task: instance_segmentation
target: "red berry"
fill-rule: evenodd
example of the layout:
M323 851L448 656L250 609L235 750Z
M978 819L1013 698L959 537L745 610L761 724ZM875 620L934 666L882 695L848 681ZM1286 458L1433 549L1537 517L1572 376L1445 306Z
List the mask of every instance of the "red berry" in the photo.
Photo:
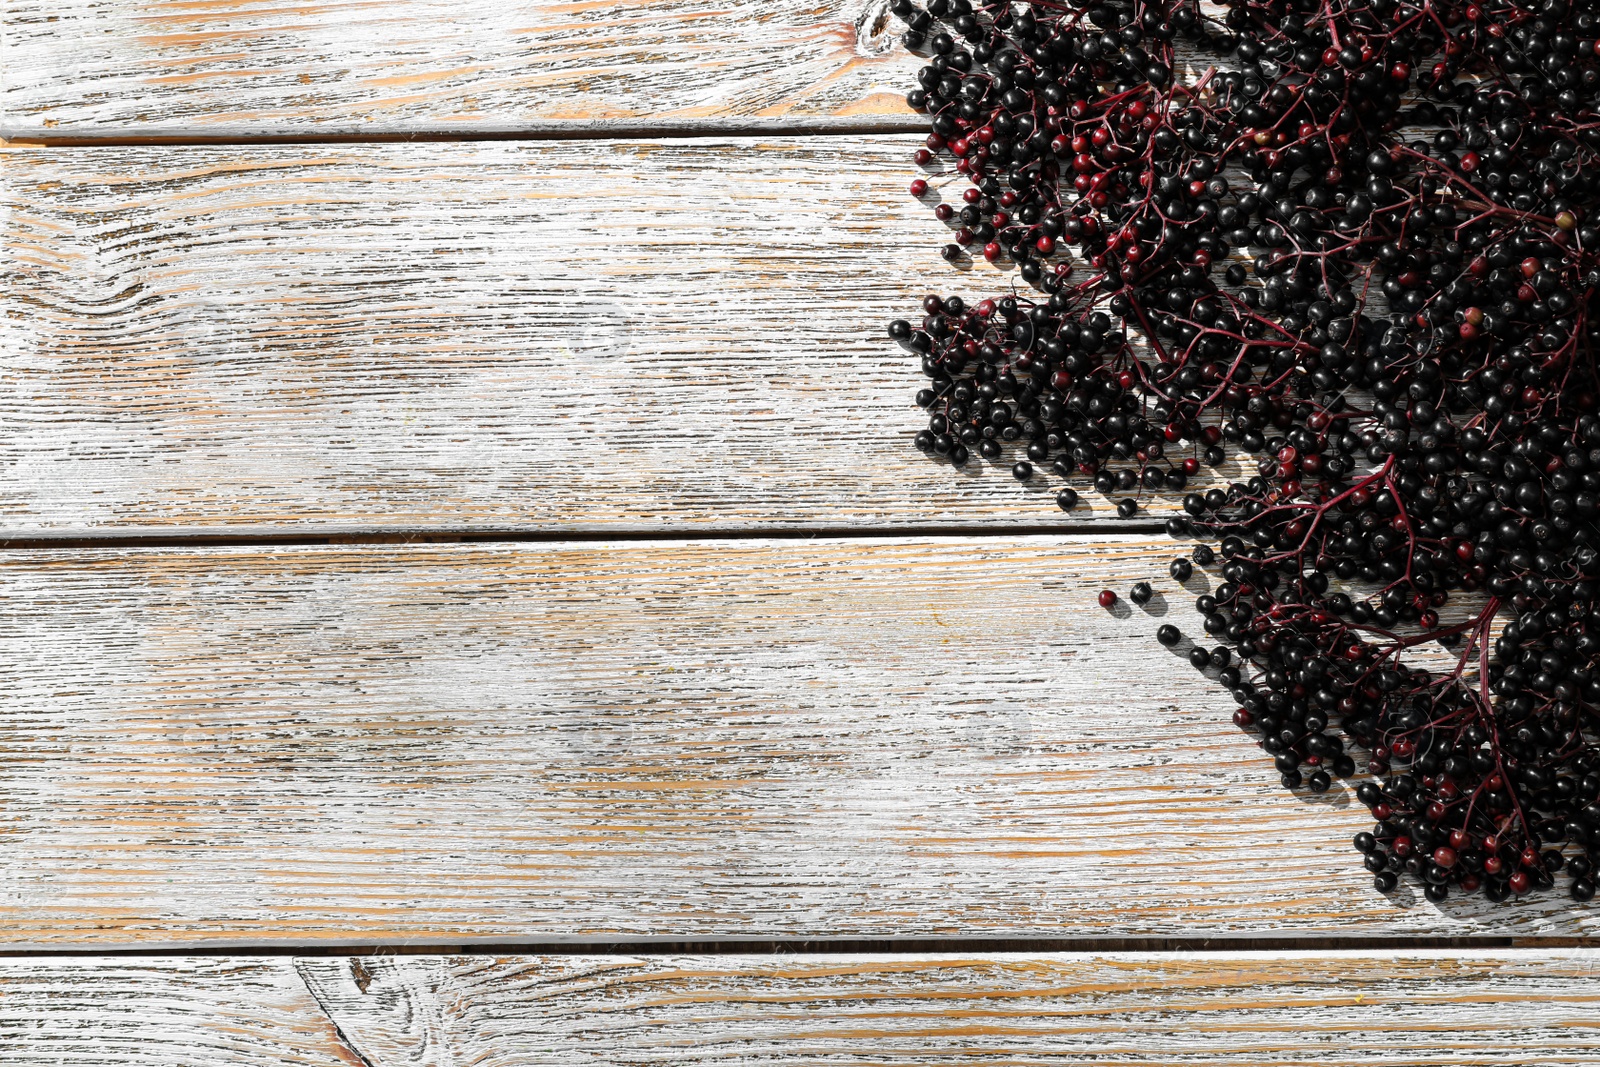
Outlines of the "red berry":
M1099 605L1103 608L1109 609L1117 603L1118 597L1116 593L1109 589L1101 591L1098 596Z

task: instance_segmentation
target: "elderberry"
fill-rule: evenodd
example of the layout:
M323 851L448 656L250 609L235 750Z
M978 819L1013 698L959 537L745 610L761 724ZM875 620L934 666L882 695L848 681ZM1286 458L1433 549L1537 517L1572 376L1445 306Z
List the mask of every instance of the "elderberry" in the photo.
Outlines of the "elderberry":
M917 400L930 418L914 445L941 462L998 461L1015 448L1018 477L1086 478L1132 519L1144 494L1170 493L1183 504L1168 533L1197 539L1192 566L1218 568L1216 589L1196 601L1217 649L1193 648L1189 658L1233 692L1240 727L1259 731L1285 787L1321 791L1364 768L1356 793L1377 821L1356 843L1381 892L1412 876L1431 900L1480 891L1493 902L1550 886L1564 867L1574 901L1593 898L1600 838L1600 290L1600 82L1600 13L1570 0L1543 0L1533 9L1433 0L1425 18L1394 0L1222 0L1219 10L1188 0L983 2L893 0L909 46L931 56L907 102L930 117L919 164L945 160L966 188L954 206L930 173L915 185L953 233L944 255L1014 268L1033 293L967 302L930 296L919 319L889 324L929 379ZM1435 672L1407 656L1426 643L1448 650L1451 665ZM1231 452L1247 465L1236 482L1214 480ZM1194 567L1176 559L1168 573L1186 582ZM1171 648L1183 637L1169 624L1156 637ZM1055 496L1063 510L1079 502L1070 485Z

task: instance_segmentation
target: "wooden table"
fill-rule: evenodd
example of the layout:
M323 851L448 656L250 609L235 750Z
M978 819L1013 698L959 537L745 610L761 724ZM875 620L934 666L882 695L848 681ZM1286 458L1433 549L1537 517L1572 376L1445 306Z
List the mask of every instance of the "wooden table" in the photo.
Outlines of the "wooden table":
M934 1064L1600 1063L1599 912L1550 895L1502 906L1375 894L1348 841L1368 820L1347 786L1320 798L1285 794L1218 688L1154 643L1155 616L1191 617L1174 583L1145 611L1101 613L1091 594L1163 572L1174 544L1090 494L1069 519L1001 467L938 468L916 456L915 366L881 332L926 291L990 292L1010 281L986 265L962 275L937 258L938 224L905 194L919 124L901 99L916 70L883 0L3 0L3 310L0 800L0 1061L19 1065Z

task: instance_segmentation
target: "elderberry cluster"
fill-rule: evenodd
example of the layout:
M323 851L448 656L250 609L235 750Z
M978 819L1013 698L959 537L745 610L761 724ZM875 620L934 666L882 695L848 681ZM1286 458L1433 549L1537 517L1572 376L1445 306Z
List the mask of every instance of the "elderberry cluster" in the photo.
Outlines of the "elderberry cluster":
M1194 0L894 0L908 46L930 56L907 103L931 119L912 190L951 231L943 255L1013 266L1031 290L979 300L929 296L920 321L895 320L888 332L921 356L928 423L916 447L957 465L1019 451L1011 470L1020 481L1053 472L1064 511L1080 504L1072 480L1089 479L1130 518L1144 492L1184 493L1168 532L1205 541L1170 571L1181 582L1198 566L1219 568L1220 585L1196 602L1216 649L1190 653L1237 696L1239 725L1259 732L1287 787L1322 791L1365 766L1357 791L1377 822L1355 841L1383 892L1411 873L1434 900L1480 890L1494 900L1550 884L1564 867L1575 900L1592 898L1600 846L1600 387L1595 357L1600 335L1600 9L1595 0L1224 0L1207 15ZM1414 657L1424 644L1449 651L1450 667L1428 671ZM1243 453L1255 474L1229 483L1217 472ZM1157 636L1171 646L1184 640L1170 625Z

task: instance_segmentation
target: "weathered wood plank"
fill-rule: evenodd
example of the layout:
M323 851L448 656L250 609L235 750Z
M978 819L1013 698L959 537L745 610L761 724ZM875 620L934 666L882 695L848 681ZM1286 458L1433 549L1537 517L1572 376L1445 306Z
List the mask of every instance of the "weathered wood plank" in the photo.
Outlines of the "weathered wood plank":
M142 1067L369 1067L348 1044L297 973L293 961L281 957L268 959L31 960L16 958L0 960L0 1051L7 1064Z
M1556 894L1502 907L1375 894L1348 841L1371 820L1344 788L1319 799L1283 793L1268 760L1231 724L1224 692L1153 641L1157 613L1194 628L1170 581L1146 612L1119 619L1092 604L1094 591L1159 573L1172 548L1142 539L993 538L103 550L0 555L0 668L8 712L1 720L0 936L7 944L365 943L588 938L1226 935L1591 934L1600 918Z
M0 1047L17 1067L265 1067L283 1064L431 1067L466 1064L943 1064L1288 1065L1600 1064L1600 992L1593 949L1503 952L1086 954L972 956L588 957L395 956L286 958L14 959L0 963Z
M1004 463L939 468L910 447L926 416L914 404L916 360L883 337L888 318L916 311L924 290L993 293L1010 279L986 264L963 275L936 255L942 225L904 192L914 138L856 137L846 139L173 149L15 150L3 155L5 267L0 287L0 518L8 533L149 526L537 530L1053 524L1069 521L1053 506L1054 475L1020 488ZM1071 520L1115 519L1114 508L1091 493Z
M135 0L6 0L0 7L0 62L5 135L31 137L111 132L126 135L178 132L238 136L270 133L355 134L445 130L465 133L510 125L544 129L609 120L721 120L751 117L911 117L902 99L920 62L895 45L903 26L887 12L888 0L526 0L516 3L463 3L452 0L328 0L308 5L259 0L219 0L158 4Z

